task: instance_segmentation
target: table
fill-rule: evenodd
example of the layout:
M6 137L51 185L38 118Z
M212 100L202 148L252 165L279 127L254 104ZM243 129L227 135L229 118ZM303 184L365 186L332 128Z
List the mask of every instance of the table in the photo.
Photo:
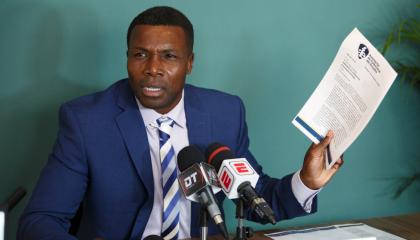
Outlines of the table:
M250 240L270 239L270 238L264 236L264 234L274 232L285 230L298 229L306 228L311 227L316 227L329 225L349 223L361 222L373 227L409 240L420 240L420 213L416 213L403 215L385 217L381 217L366 219L336 222L306 226L299 227L285 228L275 229L271 230L259 231L255 232L254 237L250 238ZM207 238L210 240L223 240L222 236L214 236Z

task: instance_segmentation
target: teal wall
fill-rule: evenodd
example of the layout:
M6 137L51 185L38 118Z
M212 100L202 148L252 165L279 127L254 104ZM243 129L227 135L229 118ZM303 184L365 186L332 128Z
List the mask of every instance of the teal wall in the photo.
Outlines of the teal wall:
M183 11L194 24L196 36L194 71L187 81L196 85L223 90L240 96L246 103L251 149L268 174L280 177L300 168L304 154L310 143L290 122L320 81L330 64L341 42L354 27L358 27L375 46L381 46L388 31L403 16L420 16L415 6L419 1L399 0L341 1L333 0L305 1L301 0L265 1L125 1L75 0L71 1L43 0L34 1L16 0L1 0L0 5L0 74L0 200L4 199L20 184L31 191L52 147L57 129L57 111L60 104L78 96L100 90L126 76L125 63L125 36L129 21L142 10L157 4L171 5ZM407 213L420 210L420 196L419 185L414 185L397 200L391 198L396 187L394 179L408 174L418 165L419 127L419 95L398 81L393 85L371 122L345 155L345 165L335 178L319 195L319 212L313 216L281 222L276 226L286 226ZM27 201L27 197L10 216L9 239L14 238L17 219ZM225 207L231 232L235 226L233 204L226 202ZM273 227L254 224L256 229ZM393 56L406 56L394 50Z

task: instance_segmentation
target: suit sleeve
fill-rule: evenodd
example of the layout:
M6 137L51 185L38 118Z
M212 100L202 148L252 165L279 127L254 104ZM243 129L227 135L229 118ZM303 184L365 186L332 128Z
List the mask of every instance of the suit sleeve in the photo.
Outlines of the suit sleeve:
M274 211L277 222L284 219L289 219L300 216L306 215L308 214L302 207L292 192L291 183L293 173L290 174L280 179L269 176L263 172L262 168L249 150L249 140L246 122L245 119L245 109L242 101L239 98L240 112L240 128L237 143L236 156L246 158L249 162L260 175L259 179L255 188L258 194L264 198ZM250 210L247 214L249 220L256 221L262 223L268 223L253 214ZM311 213L317 212L317 196L313 200L312 210Z
M49 157L48 161L41 173L40 177L29 202L23 214L20 218L17 237L18 240L45 239L58 239L63 240L76 238L68 234L70 224L70 220L75 214L83 198L87 184L88 169L83 144L82 133L76 116L68 105L63 105L60 109L58 136L52 152Z

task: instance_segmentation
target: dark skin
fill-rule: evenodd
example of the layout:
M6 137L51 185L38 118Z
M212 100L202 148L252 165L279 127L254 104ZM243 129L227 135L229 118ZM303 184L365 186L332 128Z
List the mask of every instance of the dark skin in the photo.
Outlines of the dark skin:
M333 131L329 130L325 138L319 143L317 144L312 143L306 153L302 169L300 173L300 177L303 183L309 188L314 190L319 189L326 185L332 178L337 172L344 162L342 155L340 158L330 169L325 169L325 151L327 147L330 143L333 137Z
M182 28L177 26L163 26L137 25L133 30L129 42L129 48L127 54L127 67L130 85L139 100L143 106L153 109L159 113L166 114L177 105L182 96L182 91L185 84L186 75L191 74L194 56L187 44L185 34Z
M185 33L181 27L175 26L162 26L138 25L133 30L129 42L129 46L127 54L127 67L130 85L139 100L143 106L153 109L161 114L166 114L176 106L182 97L182 93L185 83L186 76L191 73L194 59L194 54L188 45ZM344 162L341 157L328 171L325 167L325 158L324 154L327 147L333 137L332 131L329 131L324 139L318 144L312 144L307 151L305 157L302 169L300 173L300 177L303 183L308 187L312 189L319 189L326 185L336 173Z

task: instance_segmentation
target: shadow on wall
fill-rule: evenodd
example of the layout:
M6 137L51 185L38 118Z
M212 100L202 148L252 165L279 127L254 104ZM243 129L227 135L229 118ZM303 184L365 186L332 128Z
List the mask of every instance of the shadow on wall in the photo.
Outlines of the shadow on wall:
M4 86L13 86L17 83L24 82L24 87L6 96L0 93L0 107L1 111L0 124L1 137L0 142L0 195L1 201L19 185L23 186L31 192L38 178L41 169L47 161L48 155L51 151L56 136L58 121L58 109L61 104L75 97L98 90L76 82L82 83L84 79L70 79L60 74L60 68L69 68L76 73L88 66L89 70L86 80L93 81L98 80L101 62L88 60L90 59L82 57L87 48L92 52L102 52L99 34L94 27L95 19L93 14L88 9L66 8L55 9L49 6L42 6L38 5L29 7L22 5L6 6L2 11L0 27L7 32L6 40L0 40L2 46L8 45L11 49L3 49L12 53L10 56L16 60L1 59L3 65L11 62L16 65L2 71L3 79L0 81L7 81ZM9 218L7 239L14 239L17 220L30 195L30 193ZM66 49L70 49L69 53L76 57L80 52L80 59L74 57L64 63ZM65 15L70 16L70 22L66 22ZM84 25L82 26L80 18L81 14Z

